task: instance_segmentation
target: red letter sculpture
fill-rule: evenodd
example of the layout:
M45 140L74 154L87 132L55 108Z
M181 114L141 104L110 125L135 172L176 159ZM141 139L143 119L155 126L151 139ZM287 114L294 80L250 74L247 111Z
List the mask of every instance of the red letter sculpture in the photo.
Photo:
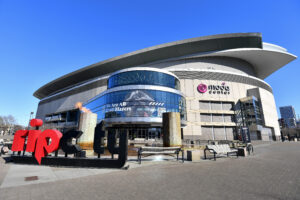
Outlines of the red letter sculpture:
M30 130L28 136L26 148L26 152L34 152L35 150L36 143L39 136L40 134L41 136L41 131L39 130Z
M51 130L49 129L42 132L39 130L19 130L15 133L14 139L12 147L12 151L24 151L25 140L28 135L26 149L27 152L34 152L34 155L38 163L41 164L41 161L43 157L47 155L47 154L57 150L59 148L60 140L62 136L62 133L57 130ZM31 126L36 128L37 129L43 124L43 121L39 119L33 119L29 122Z
M30 122L30 126L33 127L39 127L43 125L43 121L40 119L32 119Z
M13 142L11 150L14 151L22 151L24 150L25 138L26 138L28 134L28 130L19 130L15 133Z
M57 150L59 147L59 143L62 136L62 133L57 130L53 130L50 129L43 131L43 133L39 136L37 141L35 153L35 157L39 164L41 164L41 161L42 157L46 156L47 154ZM48 144L49 139L51 139L50 144Z

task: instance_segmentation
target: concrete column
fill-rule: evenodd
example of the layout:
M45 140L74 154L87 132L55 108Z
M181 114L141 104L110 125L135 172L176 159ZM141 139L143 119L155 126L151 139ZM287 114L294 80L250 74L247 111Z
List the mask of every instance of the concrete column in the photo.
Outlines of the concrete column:
M80 114L79 129L79 130L83 132L83 133L77 142L78 144L82 149L87 151L87 156L88 154L92 154L93 150L94 134L95 128L97 124L97 114L88 112L86 112Z
M171 112L167 113L163 113L163 143L165 147L169 147L180 146L182 145L181 132L181 126L180 117L180 113L176 112Z

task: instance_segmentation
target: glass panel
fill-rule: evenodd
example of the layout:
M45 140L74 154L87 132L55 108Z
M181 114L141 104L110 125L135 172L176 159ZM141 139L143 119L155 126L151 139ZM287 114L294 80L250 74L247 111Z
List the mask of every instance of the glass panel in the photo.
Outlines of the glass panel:
M201 123L202 122L211 122L211 114L200 114Z
M215 140L225 140L225 131L224 127L215 127L213 128L214 132Z
M215 122L223 122L223 116L219 114L213 114L212 117L212 121Z
M234 136L233 138L234 134L234 128L232 127L226 127L226 132L227 140L233 140Z
M208 101L201 101L199 102L200 104L200 109L205 110L210 110L210 106Z
M130 71L117 74L114 75L109 78L108 83L108 88L111 88L124 85L157 85L164 86L177 89L179 90L180 88L180 82L174 77L170 75L165 73L152 71L139 70L137 71Z
M211 102L211 110L222 110L221 103L222 102Z
M110 93L103 96L83 106L85 106L93 112L98 114L98 120L101 120L105 118L126 117L162 117L162 113L167 112L181 112L181 119L186 120L185 98L173 93L161 91L151 90L127 90L125 91L119 91Z
M201 130L201 138L204 140L213 140L212 133L212 127L210 126L206 126L208 127L204 126L204 128L202 125Z
M224 121L227 122L234 122L234 116L232 115L224 115Z
M222 105L223 110L232 110L233 106L233 104L229 102L223 102Z

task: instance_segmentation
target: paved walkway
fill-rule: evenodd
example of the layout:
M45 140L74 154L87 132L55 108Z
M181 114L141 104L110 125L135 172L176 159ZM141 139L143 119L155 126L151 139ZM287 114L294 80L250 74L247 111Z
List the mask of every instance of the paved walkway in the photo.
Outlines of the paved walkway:
M233 199L299 199L300 189L300 143L289 142L258 145L255 148L255 155L247 158L238 158L218 159L216 162L212 161L203 161L195 163L187 162L183 164L175 161L163 162L144 162L141 166L133 162L129 162L130 166L129 170L117 170L66 168L57 168L41 166L34 166L7 164L0 162L0 199L20 199L24 200L29 199L116 199ZM24 181L25 176L38 176L39 180L33 181Z

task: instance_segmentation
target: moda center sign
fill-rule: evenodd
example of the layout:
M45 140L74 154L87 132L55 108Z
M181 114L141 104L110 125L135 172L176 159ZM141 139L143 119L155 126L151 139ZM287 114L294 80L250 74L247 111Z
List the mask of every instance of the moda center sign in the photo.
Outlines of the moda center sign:
M230 87L226 85L225 81L224 83L223 81L221 85L207 85L203 83L200 83L197 88L197 90L198 92L203 94L208 92L208 94L222 94L226 95L230 94Z

